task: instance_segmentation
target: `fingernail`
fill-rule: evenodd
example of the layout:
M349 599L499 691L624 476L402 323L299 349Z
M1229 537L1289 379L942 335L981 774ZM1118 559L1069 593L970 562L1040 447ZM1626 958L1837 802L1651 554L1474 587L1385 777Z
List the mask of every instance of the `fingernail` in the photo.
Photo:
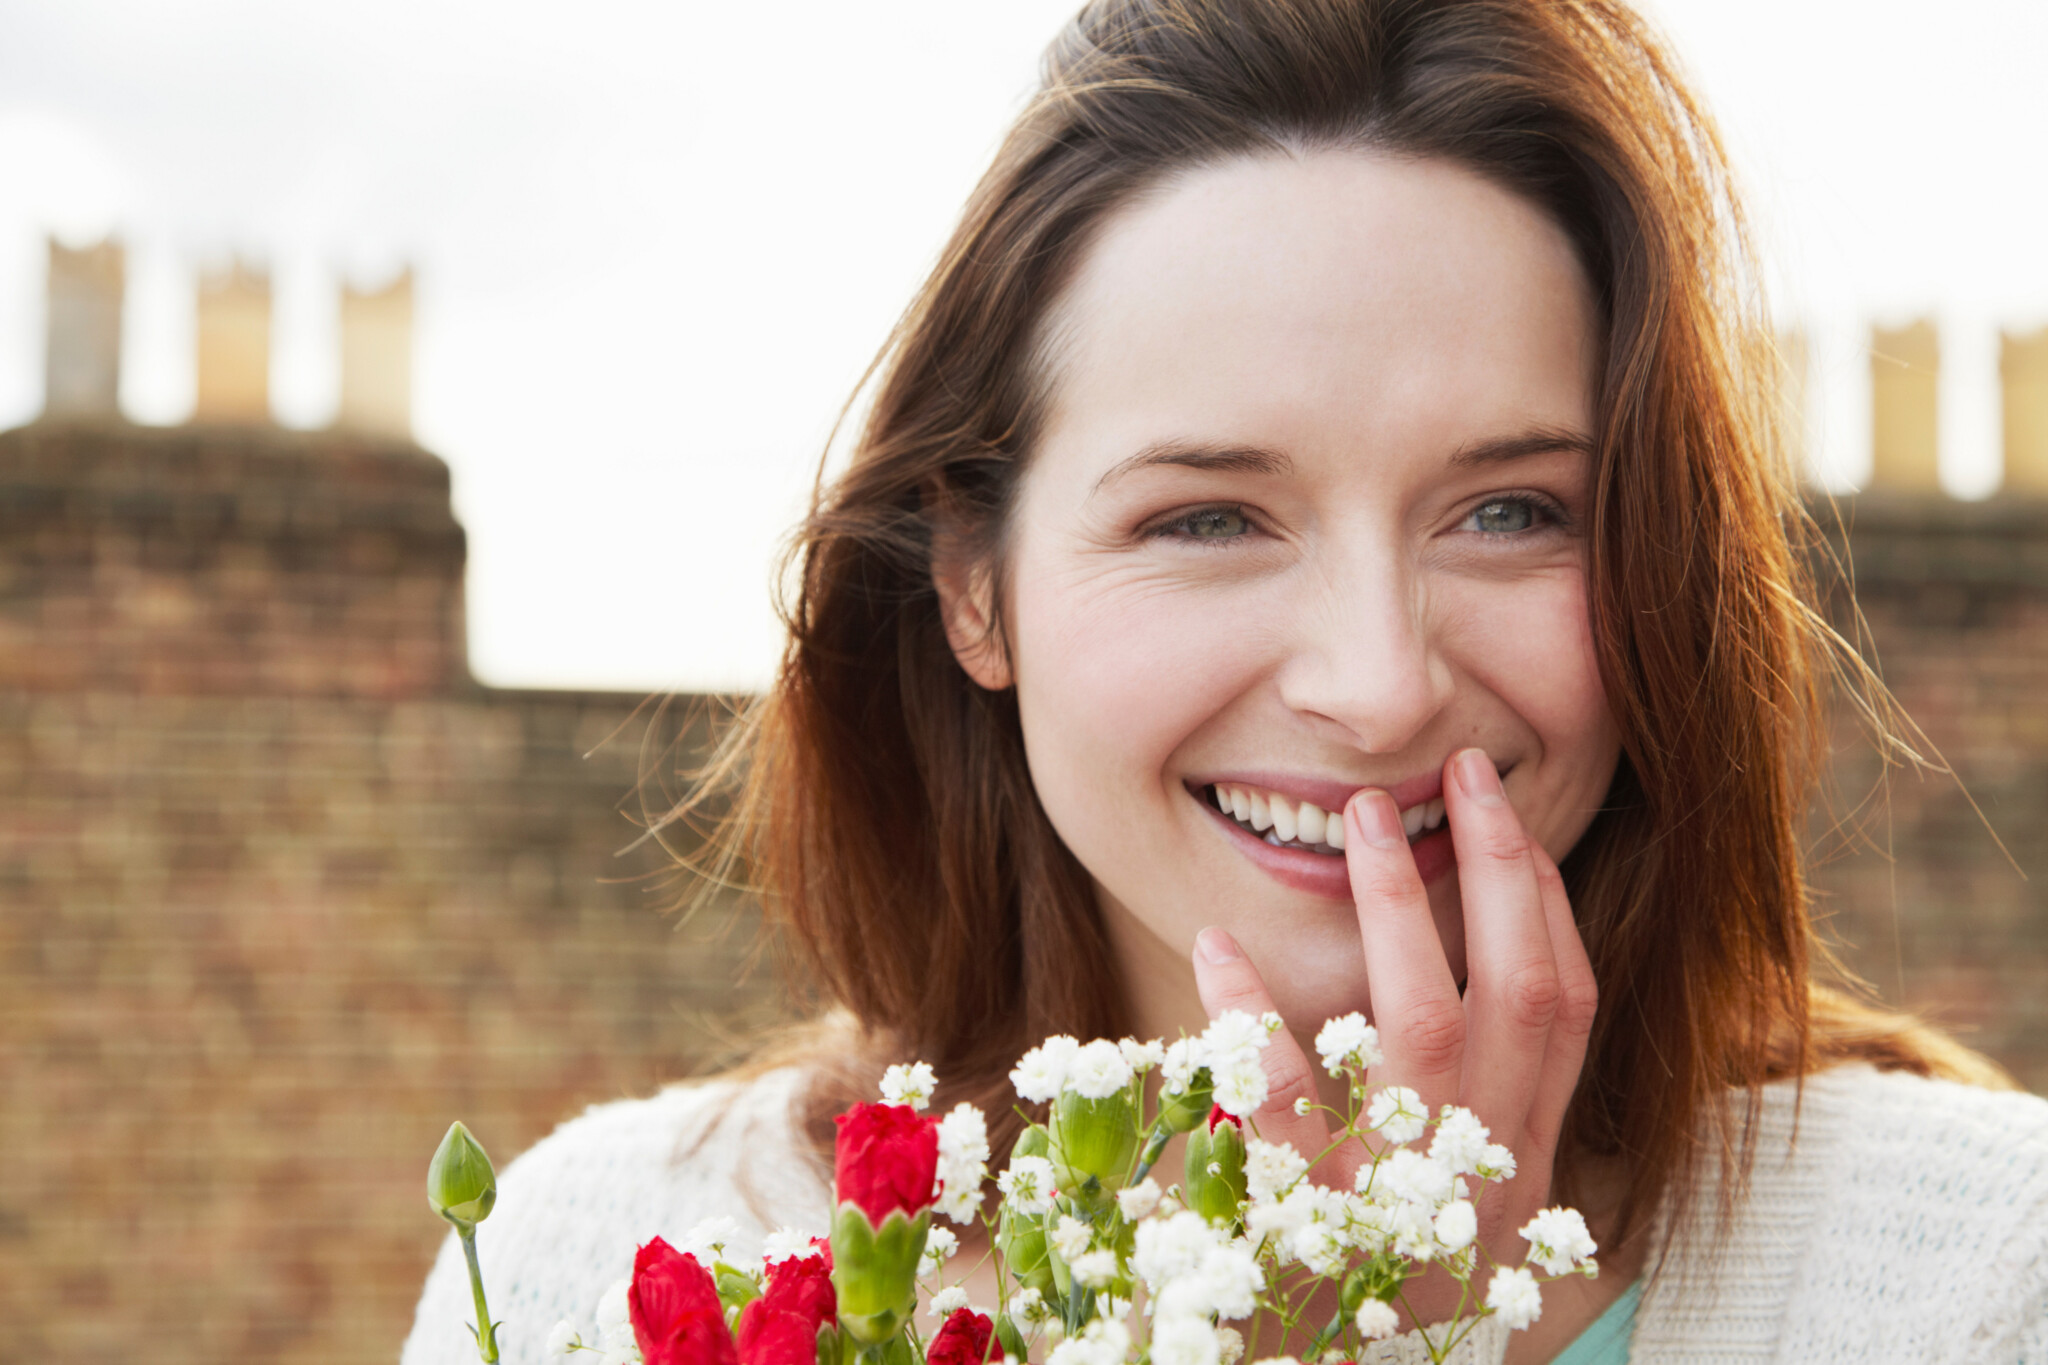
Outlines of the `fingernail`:
M1360 793L1351 803L1362 835L1366 841L1378 847L1406 846L1406 837L1397 808L1389 795L1381 790L1368 790Z
M1467 796L1479 804L1493 806L1501 804L1503 796L1498 774L1492 762L1481 749L1468 749L1458 755L1456 766L1460 785Z
M1219 928L1212 927L1202 930L1196 941L1196 947L1203 960L1214 965L1221 965L1241 959L1242 953L1232 936Z

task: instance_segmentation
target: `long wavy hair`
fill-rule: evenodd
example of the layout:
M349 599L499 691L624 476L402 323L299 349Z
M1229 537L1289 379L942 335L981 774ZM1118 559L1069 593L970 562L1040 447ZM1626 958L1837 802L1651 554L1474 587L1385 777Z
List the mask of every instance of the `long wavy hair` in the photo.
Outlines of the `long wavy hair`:
M1716 131L1642 20L1617 0L1095 0L1051 44L1039 92L1009 132L936 265L870 372L871 403L843 474L821 483L785 566L788 647L772 689L743 712L701 783L672 815L709 832L695 865L750 885L842 1033L804 1036L820 1114L837 1107L882 1051L932 1061L949 1094L1010 1115L1007 1067L1049 1032L1117 1036L1125 1026L1124 991L1087 878L1034 797L1012 692L985 692L965 677L947 643L933 581L936 540L1000 577L1004 527L1046 409L1040 326L1109 215L1165 175L1234 157L1354 149L1455 162L1538 205L1566 231L1592 284L1603 329L1587 573L1601 677L1625 752L1603 810L1562 866L1603 1002L1558 1159L1564 1189L1590 1157L1618 1161L1627 1175L1620 1233L1640 1228L1664 1196L1682 1217L1705 1159L1740 1175L1761 1084L1850 1057L1925 1071L1970 1072L1969 1054L1919 1026L1813 984L1820 962L1802 862L1802 828L1824 755L1823 700L1840 680L1882 731L1896 721L1882 690L1816 610L1808 563L1817 540L1779 434L1779 371L1743 219ZM1721 1182L1723 1212L1740 1178Z

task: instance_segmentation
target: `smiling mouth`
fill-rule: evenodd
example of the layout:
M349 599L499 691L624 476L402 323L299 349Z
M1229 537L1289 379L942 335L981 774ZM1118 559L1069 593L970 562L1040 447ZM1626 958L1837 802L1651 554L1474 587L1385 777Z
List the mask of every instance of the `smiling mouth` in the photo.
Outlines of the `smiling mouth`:
M1246 832L1272 846L1340 858L1345 854L1343 813L1332 814L1309 802L1294 802L1279 794L1237 784L1210 784L1202 787L1202 799L1213 809L1237 823ZM1400 811L1406 839L1411 845L1440 828L1445 822L1445 804L1441 796Z

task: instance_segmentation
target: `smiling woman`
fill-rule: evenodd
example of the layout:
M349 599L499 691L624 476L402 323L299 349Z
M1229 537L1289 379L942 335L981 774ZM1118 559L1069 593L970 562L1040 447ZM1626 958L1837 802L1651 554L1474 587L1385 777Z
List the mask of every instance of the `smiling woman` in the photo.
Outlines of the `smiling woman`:
M559 1249L625 1243L712 1213L821 1228L829 1195L794 1154L828 1145L821 1119L869 1092L884 1062L916 1054L937 1067L942 1105L965 1098L1000 1116L997 1157L1017 1133L1008 1068L1048 1034L1174 1036L1227 1009L1278 1010L1261 1134L1322 1150L1310 1040L1325 1018L1368 1013L1386 1052L1372 1079L1475 1110L1521 1173L1479 1216L1478 1242L1506 1257L1533 1212L1560 1197L1586 1209L1609 1275L1561 1284L1511 1359L1617 1349L1640 1358L1832 1359L2048 1356L2048 1104L1995 1091L1995 1070L1932 1032L1819 985L1799 841L1832 674L1878 717L1884 696L1810 609L1800 500L1772 429L1774 364L1714 135L1632 13L1606 0L1098 0L1053 45L1043 91L1007 139L935 273L899 328L849 470L823 489L797 540L785 665L679 819L733 800L710 856L744 866L835 1011L763 1070L591 1113L508 1171L496 1254L534 1319L594 1298L616 1266L579 1267ZM443 1257L409 1359L461 1346L458 1268ZM1451 1285L1421 1279L1402 1293L1420 1321L1452 1313ZM751 1159L786 1174L751 1196L734 1182Z

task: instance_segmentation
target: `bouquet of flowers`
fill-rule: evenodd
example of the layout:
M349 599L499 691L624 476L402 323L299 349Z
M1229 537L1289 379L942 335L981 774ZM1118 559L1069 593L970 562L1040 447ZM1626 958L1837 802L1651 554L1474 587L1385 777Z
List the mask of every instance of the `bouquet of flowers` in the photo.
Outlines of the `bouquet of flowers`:
M1017 1142L988 1208L986 1116L967 1103L936 1119L923 1114L937 1082L925 1063L889 1067L877 1103L858 1104L837 1119L834 1215L823 1236L781 1229L758 1260L731 1251L740 1229L728 1219L710 1220L673 1246L659 1237L639 1249L633 1271L597 1304L595 1342L565 1322L550 1337L550 1353L608 1365L1014 1365L1236 1365L1249 1341L1294 1347L1260 1365L1345 1361L1400 1330L1406 1283L1437 1265L1460 1290L1450 1319L1418 1329L1427 1355L1441 1362L1488 1316L1522 1329L1541 1314L1540 1284L1569 1274L1597 1275L1594 1244L1576 1210L1547 1208L1519 1231L1531 1249L1523 1266L1499 1266L1477 1240L1476 1200L1515 1172L1515 1159L1468 1110L1448 1105L1432 1117L1412 1089L1365 1083L1380 1058L1376 1031L1355 1013L1328 1022L1315 1040L1321 1063L1348 1085L1329 1148L1313 1155L1262 1140L1250 1120L1269 1098L1261 1053L1281 1020L1227 1011L1197 1037L1166 1043L1052 1038L1025 1055L1010 1075L1021 1100L1047 1108ZM983 1232L975 1241L993 1263L997 1303L973 1304L955 1259L962 1239L933 1217ZM1363 1155L1348 1189L1317 1184L1314 1169L1344 1148ZM1163 1187L1153 1171L1171 1138L1189 1134L1180 1182ZM473 1186L434 1192L437 1209L478 1207ZM497 1351L471 1254L484 1360ZM920 1301L937 1330L920 1332Z

